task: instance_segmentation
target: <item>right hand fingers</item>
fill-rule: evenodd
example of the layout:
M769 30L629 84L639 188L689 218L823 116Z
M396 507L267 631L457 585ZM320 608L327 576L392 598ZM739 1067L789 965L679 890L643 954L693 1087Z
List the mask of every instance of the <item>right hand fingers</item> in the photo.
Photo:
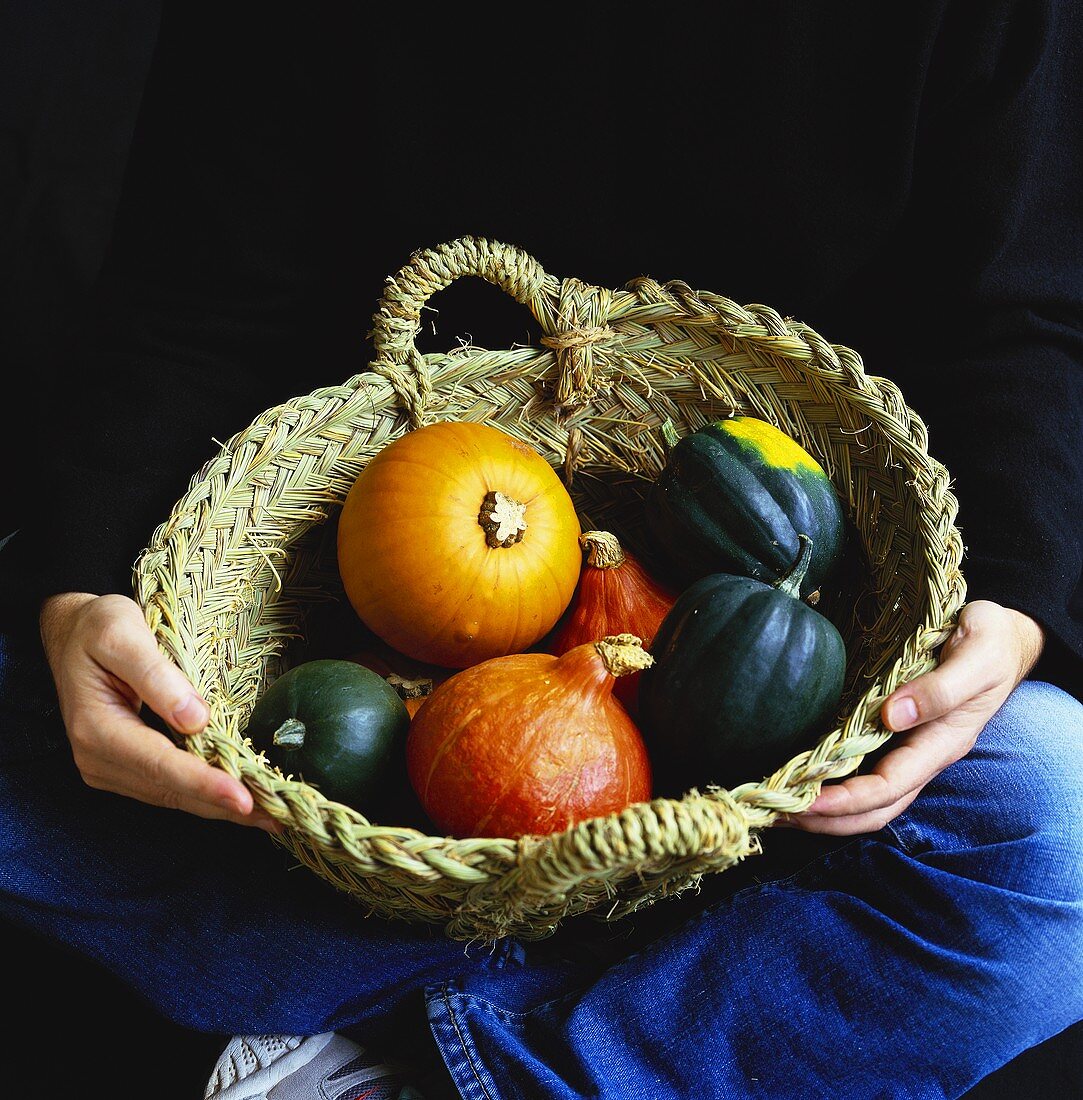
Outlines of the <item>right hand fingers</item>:
M272 818L254 808L251 792L235 778L177 746L138 719L138 709L143 702L179 733L195 734L205 728L210 712L183 673L163 655L135 602L122 596L105 596L74 604L69 618L60 624L61 642L52 642L51 662L76 764L88 785L158 805L275 831L279 830ZM53 621L50 631L55 639L58 625Z
M106 670L132 689L133 694L178 732L192 734L200 732L207 724L209 713L206 703L196 692L187 678L161 651L134 602L124 598L102 597L87 610L88 628L85 651Z
M146 726L131 712L118 707L110 716L107 731L99 730L90 736L96 740L94 752L82 755L82 776L88 785L156 805L180 810L210 819L222 819L275 831L278 827L272 818L255 808L251 793L233 777L174 745L165 737Z

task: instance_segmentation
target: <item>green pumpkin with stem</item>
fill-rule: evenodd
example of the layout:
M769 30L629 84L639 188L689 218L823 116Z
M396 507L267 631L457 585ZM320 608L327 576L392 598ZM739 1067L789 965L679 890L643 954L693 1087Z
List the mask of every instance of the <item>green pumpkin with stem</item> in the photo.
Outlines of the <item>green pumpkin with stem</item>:
M716 785L728 788L768 777L798 752L811 747L831 726L839 707L846 665L845 642L832 622L799 598L800 585L812 555L812 541L801 535L801 554L790 573L775 586L745 576L717 573L699 579L682 592L658 630L650 648L655 663L641 674L640 723L662 792L674 796L690 788Z
M296 665L275 679L254 705L245 733L273 766L317 788L327 798L350 806L367 815L393 813L395 797L404 796L405 772L405 741L410 721L408 710L394 687L376 672L350 660L316 659Z

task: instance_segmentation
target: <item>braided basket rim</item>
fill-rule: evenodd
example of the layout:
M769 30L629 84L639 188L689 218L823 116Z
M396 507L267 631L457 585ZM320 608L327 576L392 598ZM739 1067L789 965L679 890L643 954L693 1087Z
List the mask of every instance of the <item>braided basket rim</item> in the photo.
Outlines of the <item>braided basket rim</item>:
M367 368L340 385L320 387L266 410L234 435L190 479L186 489L132 568L134 593L163 651L198 685L206 682L202 651L222 654L187 618L182 596L202 549L214 532L214 506L228 496L260 495L281 447L304 449L305 435L359 410L394 408L396 422L366 441L376 449L423 422L443 391L433 378L454 376L453 389L474 376L491 381L532 370L547 377L543 398L564 417L570 458L576 433L605 383L597 366L609 335L622 334L623 368L639 369L648 391L667 380L632 349L638 334L664 332L678 343L690 334L721 340L756 364L784 362L815 385L847 385L870 424L890 433L891 446L912 477L917 521L944 550L926 572L927 614L857 696L846 717L811 749L798 754L769 776L731 788L692 789L682 799L658 798L541 838L460 838L428 836L411 827L373 824L358 810L333 802L312 786L273 769L243 737L243 714L210 698L212 719L205 733L184 740L185 748L247 783L258 806L285 828L277 839L314 871L384 915L442 923L450 935L466 938L549 934L567 913L601 909L611 918L697 882L705 870L720 870L759 850L758 834L781 816L808 808L825 780L847 775L893 735L879 719L880 704L900 684L932 668L965 599L961 545L947 471L928 453L926 427L892 382L867 376L858 353L763 305L741 306L723 296L640 276L616 291L551 276L524 250L480 237L466 237L417 253L389 283L373 320L374 355ZM472 349L421 355L413 344L424 300L463 273L489 279L529 307L545 331L544 348ZM617 858L632 838L652 852L660 846L654 828L679 836L678 851L663 844L653 864L632 871ZM292 542L261 541L251 537L279 589ZM338 503L323 492L306 501L304 531L323 526ZM723 376L690 376L686 385L726 387ZM640 889L621 901L619 888L632 878ZM578 902L577 890L588 879L595 896ZM827 456L810 440L800 440L822 463ZM260 601L260 591L248 576L246 594ZM265 599L259 610L274 613L273 600Z

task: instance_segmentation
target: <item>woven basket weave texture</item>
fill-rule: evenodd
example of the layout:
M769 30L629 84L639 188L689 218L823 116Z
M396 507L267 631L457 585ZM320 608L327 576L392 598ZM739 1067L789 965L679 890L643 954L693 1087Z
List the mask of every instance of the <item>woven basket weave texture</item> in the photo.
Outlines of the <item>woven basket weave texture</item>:
M440 924L455 939L547 936L573 913L612 919L685 889L759 851L761 834L783 814L806 809L825 780L846 776L891 736L879 719L880 702L897 686L932 668L966 596L948 471L929 454L926 428L891 381L866 374L858 353L763 305L739 305L721 295L640 276L615 291L552 276L521 248L479 237L465 237L415 254L388 283L373 319L371 363L359 375L266 410L201 468L134 566L134 593L163 649L202 692L212 713L206 733L185 741L190 750L248 784L258 806L285 827L280 840L301 863L381 916ZM355 478L376 452L403 433L432 420L451 419L491 423L539 450L563 476L586 528L613 530L637 549L643 493L666 461L660 427L668 418L681 434L733 413L760 417L782 428L819 460L839 492L860 548L860 573L838 619L849 654L843 710L833 730L768 776L751 776L738 788L693 790L680 799L656 799L547 837L454 839L368 818L269 766L244 739L245 722L257 697L289 661L311 606L342 597L334 556L333 520ZM420 353L415 344L423 308L432 296L463 275L485 278L528 308L543 333L539 346Z

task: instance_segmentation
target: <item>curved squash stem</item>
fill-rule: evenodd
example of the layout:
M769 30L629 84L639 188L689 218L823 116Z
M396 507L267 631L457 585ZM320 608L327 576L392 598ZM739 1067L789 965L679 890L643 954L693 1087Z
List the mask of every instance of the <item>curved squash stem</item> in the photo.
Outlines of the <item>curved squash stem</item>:
M801 584L805 577L811 559L813 544L810 537L802 533L797 536L801 542L801 549L798 557L790 572L780 581L775 585L776 589L798 599Z
M600 569L617 568L627 559L619 541L613 534L605 531L592 530L584 532L579 537L580 546L587 552L587 565Z

